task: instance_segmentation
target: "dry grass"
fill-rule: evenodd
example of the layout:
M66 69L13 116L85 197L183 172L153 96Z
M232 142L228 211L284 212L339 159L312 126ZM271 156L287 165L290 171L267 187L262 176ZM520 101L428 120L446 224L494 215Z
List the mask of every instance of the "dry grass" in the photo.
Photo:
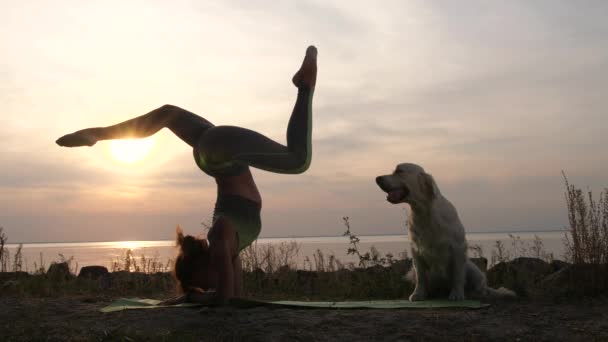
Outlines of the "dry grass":
M358 257L358 263L343 263L332 254L327 255L320 250L309 256L300 257L300 245L294 241L277 244L260 244L256 242L241 253L246 295L251 297L271 299L283 298L302 299L354 299L405 298L412 290L412 285L402 278L412 265L405 252L396 258L391 254L381 255L373 245L368 251L360 251L359 239L353 231L348 217L344 217L345 235L349 242L347 253ZM161 296L173 293L175 286L169 273L173 260L160 261L157 254L151 257L142 254L137 256L129 249L123 255L110 262L110 275L97 281L76 278L78 266L71 257L67 258L60 254L58 260L52 261L49 265L67 263L68 275L59 277L49 275L42 255L30 274L20 273L19 278L3 293L36 296L51 296L77 294L103 294L109 296L147 295ZM497 260L505 261L522 253L542 254L542 241L538 240L525 247L519 237L512 236L511 247L499 247L491 252L500 256ZM21 271L22 264L18 250L12 259L6 252L4 260L15 271ZM298 260L304 260L303 265L298 265Z
M0 227L0 272L4 272L8 271L8 266L10 263L10 254L8 250L5 246L7 241L7 237L3 230L3 227Z
M522 240L520 236L512 234L508 234L510 241L508 245L499 240L495 241L491 251L489 266L490 267L502 262L508 262L516 258L523 257L537 258L549 263L555 260L553 253L546 251L542 239L535 234L533 241L528 241ZM474 256L479 257L483 257L481 246L477 245L474 245L468 248L473 251Z
M563 175L566 188L565 196L567 205L569 225L569 233L565 237L565 242L568 260L575 264L590 264L595 265L608 264L608 189L601 193L598 201L595 200L591 191L589 191L585 194L582 190L569 183L569 182L564 172Z
M243 250L240 255L243 270L247 272L260 271L267 273L271 273L276 272L281 269L288 268L292 269L297 268L297 262L299 255L300 245L294 241L290 242L282 242L278 245L268 244L259 244L256 240L254 243Z
M343 235L349 238L349 247L347 251L347 255L354 255L358 257L359 261L358 267L385 266L390 266L397 261L392 253L387 253L383 257L373 245L371 247L369 252L361 253L359 250L359 245L360 239L351 231L351 227L349 217L345 216L343 220L346 230ZM407 259L407 252L405 251L400 254L400 259Z
M169 259L164 262L159 259L158 253L153 255L152 257L148 257L142 252L139 257L136 257L131 249L127 249L124 256L118 258L110 263L109 271L116 272L122 271L143 273L147 274L163 272L170 272L172 268L174 261L173 259Z

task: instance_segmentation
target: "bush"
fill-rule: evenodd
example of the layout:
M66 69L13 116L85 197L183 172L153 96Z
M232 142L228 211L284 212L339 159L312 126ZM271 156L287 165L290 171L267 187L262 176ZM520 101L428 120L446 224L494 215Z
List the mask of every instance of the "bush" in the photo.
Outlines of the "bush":
M569 183L569 182L564 172L563 175L566 188L565 196L567 205L569 224L569 234L565 235L566 256L568 260L575 264L592 264L597 265L604 264L608 264L608 195L606 190L600 194L598 202L595 200L591 191L589 191L585 194L582 190Z

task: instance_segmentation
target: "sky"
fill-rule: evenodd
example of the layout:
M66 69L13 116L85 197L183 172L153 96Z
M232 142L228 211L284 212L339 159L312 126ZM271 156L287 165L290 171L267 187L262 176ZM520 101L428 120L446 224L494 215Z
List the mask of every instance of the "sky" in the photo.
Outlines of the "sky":
M597 195L608 185L608 156L605 152L608 84L608 1L530 1L279 1L135 1L0 1L0 223L11 242L148 240L173 239L175 225L181 225L187 233L200 234L211 216L216 192L214 180L197 169L191 149L165 129L152 137L152 150L140 161L128 164L118 160L110 142L101 142L90 148L65 149L53 143L59 136L87 127L106 126L137 116L167 103L185 108L215 123L251 128L284 144L287 124L297 91L289 82L310 43L318 47L319 72L315 91L312 165L304 175L283 175L253 170L264 201L262 237L317 236L340 235L344 230L341 217L348 216L355 234L404 234L405 208L389 204L374 182L375 176L390 173L399 162L416 162L434 176L443 194L456 206L467 232L565 229L567 221L562 169L572 183Z

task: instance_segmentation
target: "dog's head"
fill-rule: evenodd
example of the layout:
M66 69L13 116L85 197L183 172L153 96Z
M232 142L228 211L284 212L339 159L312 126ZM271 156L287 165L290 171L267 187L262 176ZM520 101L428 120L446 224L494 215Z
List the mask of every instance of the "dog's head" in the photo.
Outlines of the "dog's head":
M403 163L398 165L392 174L383 175L376 177L376 182L381 189L388 194L386 199L392 204L402 203L414 204L432 201L439 193L434 180L431 175L426 173L423 168L418 165L409 163Z

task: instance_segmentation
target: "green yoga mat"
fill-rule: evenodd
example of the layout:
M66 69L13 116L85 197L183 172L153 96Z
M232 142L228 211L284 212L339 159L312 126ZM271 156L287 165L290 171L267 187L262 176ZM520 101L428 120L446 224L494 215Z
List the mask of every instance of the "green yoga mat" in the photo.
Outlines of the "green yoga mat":
M440 300L413 302L406 300L385 300L363 301L325 302L283 301L263 301L243 299L230 300L229 306L244 308L258 307L262 306L269 307L333 309L402 309L455 308L478 309L490 306L475 300L454 301ZM111 312L134 309L149 309L173 307L201 307L202 304L186 303L168 306L158 306L159 300L132 298L128 299L124 298L116 301L105 307L99 310L102 312Z

